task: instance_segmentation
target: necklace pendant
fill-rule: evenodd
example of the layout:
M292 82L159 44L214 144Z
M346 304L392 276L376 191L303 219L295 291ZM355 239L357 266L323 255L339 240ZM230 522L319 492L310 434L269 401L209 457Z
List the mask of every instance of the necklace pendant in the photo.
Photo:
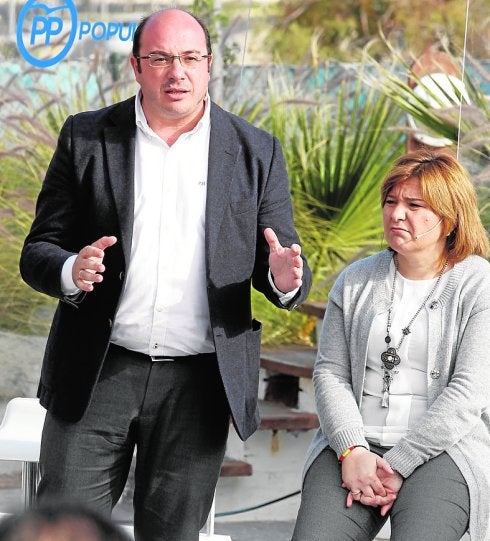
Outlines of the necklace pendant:
M386 408L390 407L389 406L389 391L387 390L386 389L383 393L381 405L381 407Z
M430 292L419 307L406 326L402 330L402 335L398 343L395 347L390 347L391 340L390 331L392 323L392 311L395 297L395 293L398 270L398 260L395 253L394 258L395 268L388 311L386 330L386 335L384 340L387 348L381 355L383 375L383 381L381 407L385 408L389 407L390 386L394 375L398 373L396 367L400 364L401 359L397 352L399 351L404 340L411 332L410 328L423 309L426 304L433 295L437 289L448 264L448 260L446 260L442 269L439 273L436 281ZM438 302L436 298L429 306L430 309L434 309Z
M383 380L382 393L382 398L381 407L386 408L390 407L389 406L389 392L391 383L393 378L392 377L391 373L385 369L384 370Z
M400 363L400 358L397 353L396 349L392 347L388 347L386 351L381 354L381 358L383 366L386 370L391 370Z

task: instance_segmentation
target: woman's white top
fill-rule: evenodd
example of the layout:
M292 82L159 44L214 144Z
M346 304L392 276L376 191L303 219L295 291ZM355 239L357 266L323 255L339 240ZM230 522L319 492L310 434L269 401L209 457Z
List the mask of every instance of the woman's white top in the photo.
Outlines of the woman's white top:
M383 379L381 355L388 347L385 341L387 333L387 312L379 313L373 320L369 337L365 382L361 409L366 439L382 446L394 446L427 410L427 393L428 321L427 308L423 308L410 327L410 333L404 339L398 353L401 360L400 364L392 370L393 380L390 386L389 408L381 407ZM437 277L426 280L409 280L398 273L392 310L392 324L390 330L391 341L389 347L396 347L401 339L402 331L408 324L437 281ZM437 289L425 305L428 306L444 288L450 271L442 277ZM395 269L393 261L390 266L390 271L386 279L391 293Z

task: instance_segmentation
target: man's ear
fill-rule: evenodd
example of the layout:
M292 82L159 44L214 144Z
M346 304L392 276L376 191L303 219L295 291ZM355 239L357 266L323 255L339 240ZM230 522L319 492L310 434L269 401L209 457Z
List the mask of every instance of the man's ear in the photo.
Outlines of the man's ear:
M139 59L135 57L131 54L130 58L130 62L134 72L137 73L141 73L141 64Z

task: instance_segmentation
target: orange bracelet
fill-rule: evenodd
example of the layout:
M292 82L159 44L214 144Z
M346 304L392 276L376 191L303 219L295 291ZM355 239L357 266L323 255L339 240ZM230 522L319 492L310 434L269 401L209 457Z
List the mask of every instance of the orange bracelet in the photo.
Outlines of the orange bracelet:
M339 456L339 461L341 462L350 454L352 450L356 448L358 446L352 446L348 448Z

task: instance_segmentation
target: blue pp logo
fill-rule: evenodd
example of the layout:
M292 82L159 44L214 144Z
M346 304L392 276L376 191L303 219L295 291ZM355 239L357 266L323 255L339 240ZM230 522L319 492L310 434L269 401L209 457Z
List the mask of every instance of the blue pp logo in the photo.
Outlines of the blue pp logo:
M47 5L48 0L44 3L39 0L28 0L20 12L17 24L17 45L23 57L30 63L36 67L43 68L49 67L57 63L67 55L72 46L77 34L77 11L73 0L64 0L62 5L51 7ZM45 57L47 50L53 56Z
M112 21L108 22L100 21L91 22L83 20L79 22L76 8L73 0L28 0L20 12L17 23L17 45L20 52L26 61L38 68L44 68L52 66L65 58L76 40L91 39L98 42L116 39L122 42L131 42L137 26L136 22L125 23Z

